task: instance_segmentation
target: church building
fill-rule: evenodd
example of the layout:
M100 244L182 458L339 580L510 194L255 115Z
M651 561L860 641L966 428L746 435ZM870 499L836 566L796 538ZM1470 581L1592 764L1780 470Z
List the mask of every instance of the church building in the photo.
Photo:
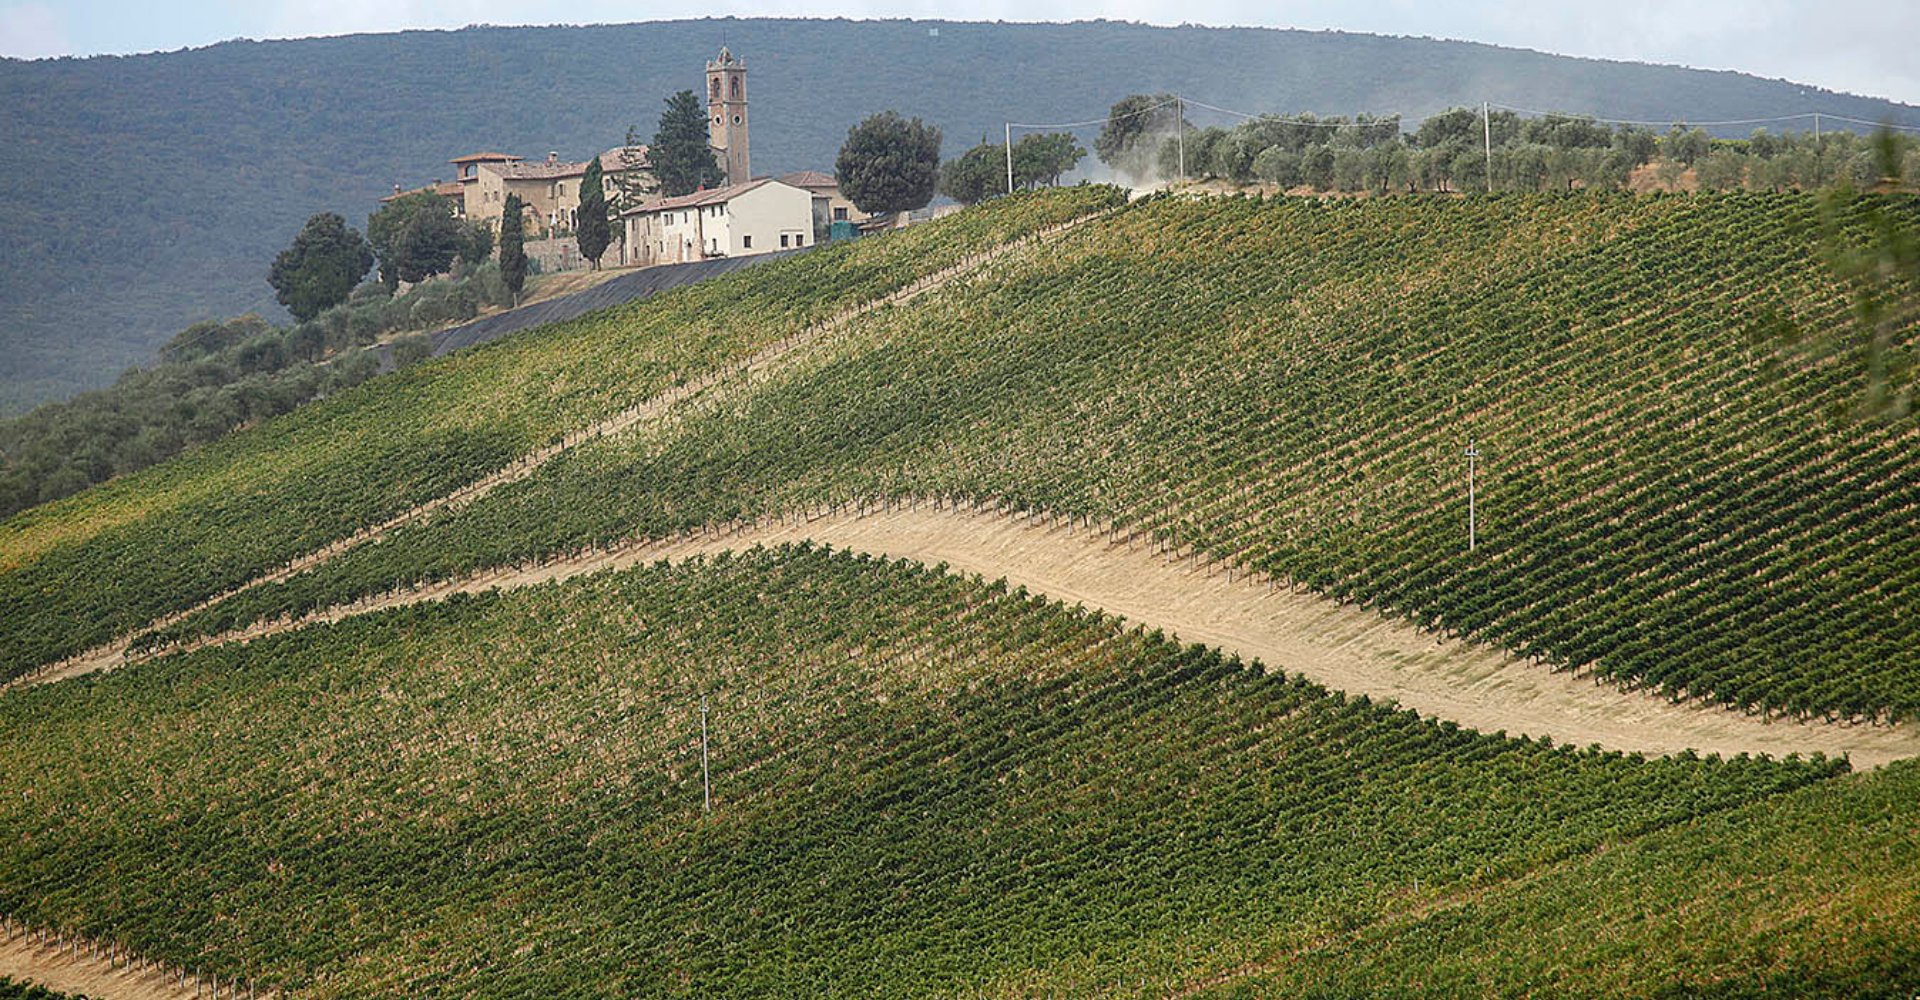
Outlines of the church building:
M749 156L746 69L744 63L723 46L717 58L707 62L708 106L710 144L723 171L726 185L744 184L752 179Z

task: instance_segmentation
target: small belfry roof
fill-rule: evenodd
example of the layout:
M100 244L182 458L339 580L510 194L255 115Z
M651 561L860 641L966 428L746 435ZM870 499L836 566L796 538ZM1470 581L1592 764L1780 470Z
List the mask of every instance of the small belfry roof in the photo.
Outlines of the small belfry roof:
M806 170L780 175L777 179L792 186L811 189L816 188L837 188L837 179L834 175L814 170Z
M629 147L616 147L601 154L599 158L603 173L610 174L617 173L625 169L625 155ZM630 148L636 155L643 169L649 164L648 155L649 149L647 145L641 144Z

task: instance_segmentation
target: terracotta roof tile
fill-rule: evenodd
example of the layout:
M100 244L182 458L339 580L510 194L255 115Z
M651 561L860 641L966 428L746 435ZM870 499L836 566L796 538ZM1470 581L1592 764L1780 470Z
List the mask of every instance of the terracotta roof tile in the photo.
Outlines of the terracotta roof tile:
M807 170L781 175L777 179L784 183L798 187L806 188L837 187L837 180L834 175L819 171Z
M770 177L752 181L694 192L690 194L676 197L650 200L622 214L628 214L698 207L726 202L739 195L773 181Z

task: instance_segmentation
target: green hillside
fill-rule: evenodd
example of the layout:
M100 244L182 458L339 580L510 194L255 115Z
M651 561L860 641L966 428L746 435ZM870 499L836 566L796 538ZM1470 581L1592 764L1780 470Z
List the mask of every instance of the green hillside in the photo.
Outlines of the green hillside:
M1042 197L1011 198L936 226L803 255L506 340L361 386L185 456L0 522L0 675L14 676L36 663L78 651L251 578L341 536L439 496L608 415L776 343L850 304L878 299L973 254L1116 201L1111 189L1085 188Z
M813 550L758 551L735 559L659 567L368 618L0 698L0 909L114 939L169 962L294 986L299 996L1156 996L1273 953L1361 933L1440 902L1497 896L1730 809L1754 822L1836 771L1831 763L1641 759L1484 736L1324 691L1292 678L945 573ZM1884 784L1913 781L1906 771L1824 792L1833 827L1870 822ZM1905 877L1869 855L1850 889L1884 888L1890 917L1916 915ZM713 814L702 816L699 705L711 705ZM1606 966L1636 993L1663 985L1622 950ZM1695 965L1696 976L1739 969L1745 951ZM1863 959L1844 949L1821 959L1838 970ZM1841 933L1816 909L1812 929Z
M264 278L270 261L313 212L334 211L359 224L393 185L450 176L447 158L482 149L581 158L617 145L631 124L650 134L666 95L699 84L703 63L725 42L751 65L754 165L759 173L829 168L850 124L890 107L943 127L950 156L1010 121L1057 122L1090 119L1127 93L1176 90L1196 100L1251 112L1400 113L1413 117L1483 101L1640 120L1734 120L1812 112L1920 125L1920 112L1907 106L1740 74L1562 57L1460 42L1269 29L1162 28L1105 21L1064 25L893 21L732 19L564 28L476 28L274 42L233 41L202 49L135 56L0 63L0 166L10 183L0 187L0 415L108 382L192 322L256 309L280 317Z
M1081 228L1045 252L1005 259L992 274L878 317L766 389L734 396L718 412L580 447L521 483L286 582L241 596L182 629L215 629L542 554L823 502L899 497L958 497L1099 519L1342 599L1381 607L1430 627L1480 637L1543 662L1746 708L1847 717L1911 718L1920 708L1920 621L1900 610L1920 604L1920 524L1911 515L1920 475L1912 460L1913 421L1840 425L1829 412L1861 391L1857 366L1775 367L1753 334L1773 310L1820 329L1846 322L1846 297L1819 259L1816 200L1804 195L1707 197L1553 196L1359 201L1154 200ZM1465 445L1480 448L1477 551L1467 552Z
M1295 663L1256 664L978 577L803 544L629 569L394 608L0 693L0 914L295 996L1888 996L1920 991L1920 765L1905 759L1860 775L1838 759L1636 755L1477 731L1307 681ZM1564 194L1356 199L1124 198L1112 188L1078 186L993 201L932 224L790 258L386 375L172 461L0 522L0 672L9 677L140 630L249 580L301 566L146 635L146 647L408 587L781 513L909 499L1063 518L1154 548L1522 654L1539 671L1578 669L1626 707L1648 687L1696 707L1911 724L1920 705L1915 419L1837 420L1864 380L1849 357L1784 361L1760 333L1776 315L1827 332L1849 323L1847 291L1823 261L1823 203L1813 196ZM1868 204L1920 223L1920 199L1864 195L1836 202L1831 228L1856 240ZM308 564L312 552L455 492L462 497ZM1467 549L1464 446L1477 446L1477 547ZM713 813L702 811L701 704L710 708Z

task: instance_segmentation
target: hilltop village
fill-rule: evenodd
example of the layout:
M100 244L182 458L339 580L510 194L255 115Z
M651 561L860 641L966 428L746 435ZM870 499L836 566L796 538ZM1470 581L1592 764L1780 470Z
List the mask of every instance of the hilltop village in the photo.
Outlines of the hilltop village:
M859 227L876 223L841 194L835 176L815 169L765 177L752 174L746 62L724 47L706 66L705 90L709 144L725 178L721 184L674 197L660 196L646 144L617 145L597 155L615 240L602 263L625 268L792 250L856 235ZM585 179L593 160L562 160L555 150L536 160L505 152L481 151L450 158L454 176L406 191L399 186L384 201L427 192L447 199L456 217L484 225L498 235L506 198L517 195L522 205L526 252L544 271L571 270L587 266L573 240Z

